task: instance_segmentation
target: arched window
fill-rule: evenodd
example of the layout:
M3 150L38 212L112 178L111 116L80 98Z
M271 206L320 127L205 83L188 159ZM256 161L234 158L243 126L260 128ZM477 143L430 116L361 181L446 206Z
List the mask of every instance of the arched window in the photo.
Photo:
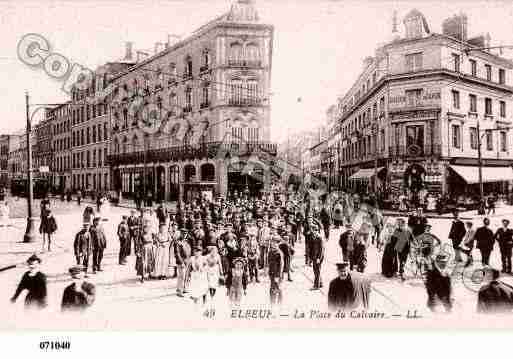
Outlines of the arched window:
M246 45L245 54L245 60L252 63L256 65L260 60L259 46L255 43L250 43Z
M189 165L191 164L184 166L184 181L186 182L190 182L194 180L196 175L196 170L194 165Z
M229 65L240 65L243 59L242 52L242 46L240 43L236 42L230 45L229 56Z
M201 165L200 169L201 177L201 181L206 181L210 182L215 181L215 167L214 165L210 163L206 163L206 164Z
M201 93L202 100L201 103L200 108L206 108L210 106L210 83L208 82L204 82L202 86Z
M187 56L185 59L185 66L184 73L184 77L192 77L193 71L193 67L192 58L191 56Z

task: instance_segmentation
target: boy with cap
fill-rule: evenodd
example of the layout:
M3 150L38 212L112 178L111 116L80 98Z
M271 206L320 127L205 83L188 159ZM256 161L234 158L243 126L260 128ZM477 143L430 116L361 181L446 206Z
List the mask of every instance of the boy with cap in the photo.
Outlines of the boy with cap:
M259 250L259 244L256 235L255 231L249 231L249 240L247 246L247 252L248 264L250 283L255 279L255 283L259 283L258 274L258 261L260 253Z
M280 286L281 286L282 276L284 264L283 254L279 248L280 238L279 236L274 236L271 240L268 255L268 260L267 260L269 268L270 288L270 297L271 305L281 304L282 300L282 292Z
M247 274L244 268L245 266L245 259L241 257L233 259L233 267L228 271L226 279L227 294L233 306L239 306L241 302L243 293L246 296L247 282Z
M175 248L174 249L176 263L177 273L177 295L182 298L185 291L185 279L186 269L189 263L191 255L191 248L189 244L186 240L187 229L181 229L181 235L179 236L174 244Z
M92 241L90 231L90 223L83 223L83 228L76 234L74 242L74 254L76 259L77 265L83 265L85 274L87 277L87 270L89 266L89 259L91 255L92 251Z
M14 303L23 290L27 290L28 292L25 298L25 308L30 308L41 309L47 306L47 282L45 274L39 271L39 267L41 263L41 259L35 254L28 258L27 263L29 269L23 276L17 288L15 293L11 299L11 302Z
M73 280L73 283L66 287L63 294L61 305L61 309L63 312L70 311L81 311L86 309L94 303L96 291L94 284L84 281L84 268L79 265L70 268L69 272Z

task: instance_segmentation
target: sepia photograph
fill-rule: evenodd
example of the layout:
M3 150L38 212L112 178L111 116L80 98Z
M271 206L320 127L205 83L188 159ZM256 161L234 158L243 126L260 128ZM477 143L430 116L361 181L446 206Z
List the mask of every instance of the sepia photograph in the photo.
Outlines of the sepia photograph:
M3 102L0 119L0 332L14 334L32 331L116 331L235 330L338 330L513 329L513 3L506 1L393 1L279 0L105 1L23 0L0 2L0 97ZM37 341L43 351L70 350L70 340Z

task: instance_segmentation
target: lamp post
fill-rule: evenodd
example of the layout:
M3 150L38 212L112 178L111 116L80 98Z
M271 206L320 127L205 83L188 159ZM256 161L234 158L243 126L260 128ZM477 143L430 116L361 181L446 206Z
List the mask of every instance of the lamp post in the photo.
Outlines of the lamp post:
M36 219L33 215L33 190L32 167L32 152L30 139L31 125L31 118L29 112L29 97L28 92L25 93L26 107L26 130L27 152L27 173L28 197L27 201L28 207L27 223L26 230L23 241L26 243L34 242L36 237L35 223Z

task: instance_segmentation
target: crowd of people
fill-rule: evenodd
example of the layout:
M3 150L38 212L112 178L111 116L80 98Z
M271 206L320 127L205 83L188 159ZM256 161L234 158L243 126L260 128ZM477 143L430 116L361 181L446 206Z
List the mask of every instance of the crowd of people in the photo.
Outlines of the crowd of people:
M213 300L223 287L231 306L241 306L249 285L259 286L268 285L269 301L272 305L280 305L284 301L283 280L294 281L292 261L300 245L305 251L304 265L311 268L313 275L313 291L324 287L321 272L326 259L326 244L336 227L341 236L337 239L342 258L335 264L339 275L328 284L328 308L335 310L363 307L368 308L373 286L365 272L368 264L368 250L373 245L381 256L381 270L383 277L404 280L407 263L414 257L426 287L428 308L435 310L440 304L449 312L453 308L452 273L448 264L452 261L461 267L472 265L474 245L479 249L486 281L478 296L478 311L509 310L513 309L513 288L499 280L500 273L489 266L489 259L495 242L499 243L504 273L510 275L513 240L513 230L509 228L509 221L505 219L502 227L494 233L490 230L488 217L483 220L483 226L475 230L471 221L463 223L456 211L448 237L452 245L452 252L441 250L441 240L431 234L431 227L421 207L408 215L407 221L400 217L393 222L386 218L373 200L342 193L313 200L307 195L289 195L285 199L251 198L247 195L216 199L198 198L193 201L179 202L174 211L161 204L155 209L148 207L131 210L130 216L123 216L116 231L119 242L118 265L123 266L135 262L134 274L143 282L150 280L175 280L177 296L191 299L199 306ZM63 296L63 310L74 302L76 307L86 308L94 302L94 285L85 281L90 274L102 271L103 253L109 241L104 231L102 220L89 205L83 212L83 227L75 236L73 246L76 265L69 270L75 282ZM44 276L36 275L39 258L30 258L29 263L30 270L23 278L13 300L17 298L21 289L33 290L46 284ZM56 226L47 221L41 231L48 234L48 244ZM42 210L47 218L52 218L49 207L42 204ZM35 297L40 298L45 291L35 290ZM37 299L38 306L44 306L44 300ZM134 255L135 261L127 260Z

